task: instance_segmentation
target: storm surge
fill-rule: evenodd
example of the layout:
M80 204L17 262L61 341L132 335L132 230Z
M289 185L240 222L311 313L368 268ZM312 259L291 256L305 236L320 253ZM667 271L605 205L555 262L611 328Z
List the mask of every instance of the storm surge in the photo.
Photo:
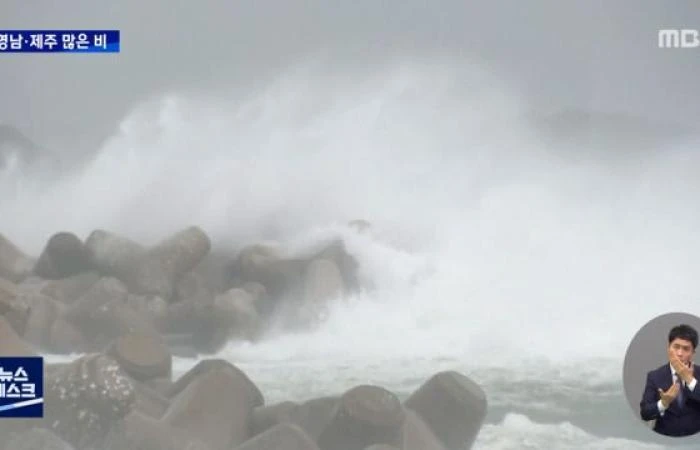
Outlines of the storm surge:
M592 393L602 384L619 384L625 349L636 331L653 316L672 311L693 312L697 304L700 251L698 206L700 154L692 137L655 141L654 147L635 152L634 131L626 120L625 143L615 132L615 116L607 116L604 131L567 121L567 133L543 125L521 94L483 67L442 62L387 64L381 71L342 73L313 64L300 66L244 90L172 92L157 95L134 108L92 158L63 178L46 180L7 169L2 175L0 206L4 234L28 253L37 255L53 232L70 231L85 239L93 229L108 229L149 245L185 226L198 225L210 235L213 248L232 254L245 245L273 239L298 250L330 238L343 237L349 253L357 259L363 289L351 297L334 302L325 321L312 330L289 334L272 329L261 342L232 342L219 354L246 369L272 399L297 399L341 390L355 382L377 382L407 394L436 370L458 368L482 383L498 408L527 413L540 399L506 393L502 377L528 385L554 369L565 387L579 383L583 366ZM510 414L502 425L489 424L481 435L485 446L499 442L497 430L516 433L530 419ZM568 422L573 410L545 403L547 422ZM372 224L363 234L345 224L358 218ZM640 121L639 136L655 131ZM196 360L178 359L181 372ZM596 426L580 422L575 426L591 430ZM548 429L539 427L533 440Z

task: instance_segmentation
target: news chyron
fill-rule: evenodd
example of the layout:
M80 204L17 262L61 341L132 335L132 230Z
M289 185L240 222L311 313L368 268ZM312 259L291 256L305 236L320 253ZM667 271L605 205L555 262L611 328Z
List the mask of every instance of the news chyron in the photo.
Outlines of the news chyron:
M0 30L0 53L118 53L120 49L120 30Z
M42 418L44 414L44 366L43 357L0 357L0 418Z

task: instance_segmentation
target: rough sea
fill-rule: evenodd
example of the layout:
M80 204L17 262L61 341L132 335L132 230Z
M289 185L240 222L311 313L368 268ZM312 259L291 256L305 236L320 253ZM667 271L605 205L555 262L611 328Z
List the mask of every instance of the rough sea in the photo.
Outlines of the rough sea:
M530 110L520 94L481 67L433 63L388 64L379 72L351 74L302 65L250 90L165 92L145 100L118 124L109 140L77 168L62 174L9 167L0 176L0 212L3 233L28 253L37 256L52 233L69 230L84 238L95 228L110 229L149 245L186 226L198 225L211 236L215 250L232 252L246 244L274 239L297 251L339 235L359 262L364 291L350 298L335 300L325 321L315 329L289 334L272 328L260 343L231 342L218 355L241 367L258 385L269 403L342 393L356 384L379 384L405 397L437 371L458 370L478 382L488 395L489 413L474 447L478 449L662 449L677 442L658 439L640 420L624 396L621 366L629 343L639 328L659 314L678 311L696 313L700 288L699 141L670 140L646 149L645 141L594 135L567 144L549 137L530 120ZM176 376L197 363L195 359L175 358ZM355 219L367 220L372 226L363 234L345 225Z

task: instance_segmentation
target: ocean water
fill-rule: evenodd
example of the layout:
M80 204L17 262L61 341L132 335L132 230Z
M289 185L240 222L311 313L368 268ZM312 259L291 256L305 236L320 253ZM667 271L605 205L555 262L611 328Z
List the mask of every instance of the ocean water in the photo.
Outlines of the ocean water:
M455 369L475 379L486 390L490 411L474 448L651 449L671 447L676 441L660 440L638 420L622 393L622 364L627 345L639 328L657 315L673 311L696 312L700 263L697 142L672 142L644 153L598 135L603 147L554 143L529 121L526 98L482 66L434 62L389 63L381 71L343 73L312 64L301 65L245 90L163 92L137 106L115 129L114 135L81 167L60 177L43 177L10 167L0 177L0 212L3 233L30 254L37 255L50 235L66 229L84 238L95 228L111 229L148 245L187 225L200 225L212 238L215 249L232 252L248 243L277 239L294 252L339 235L360 264L361 278L367 289L350 298L333 300L327 319L314 329L290 334L274 328L258 343L232 342L218 354L244 369L262 390L268 403L338 394L359 383L381 384L404 398L435 372ZM362 234L344 225L354 219L368 220L373 226ZM196 359L176 358L176 376L197 363Z

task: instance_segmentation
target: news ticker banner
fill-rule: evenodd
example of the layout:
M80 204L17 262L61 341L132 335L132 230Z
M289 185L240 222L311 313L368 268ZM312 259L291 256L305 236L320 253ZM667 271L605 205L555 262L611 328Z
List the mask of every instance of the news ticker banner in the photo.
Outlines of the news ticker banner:
M0 30L0 53L118 53L120 49L120 30Z
M0 357L0 418L41 418L44 414L44 363L42 357Z

